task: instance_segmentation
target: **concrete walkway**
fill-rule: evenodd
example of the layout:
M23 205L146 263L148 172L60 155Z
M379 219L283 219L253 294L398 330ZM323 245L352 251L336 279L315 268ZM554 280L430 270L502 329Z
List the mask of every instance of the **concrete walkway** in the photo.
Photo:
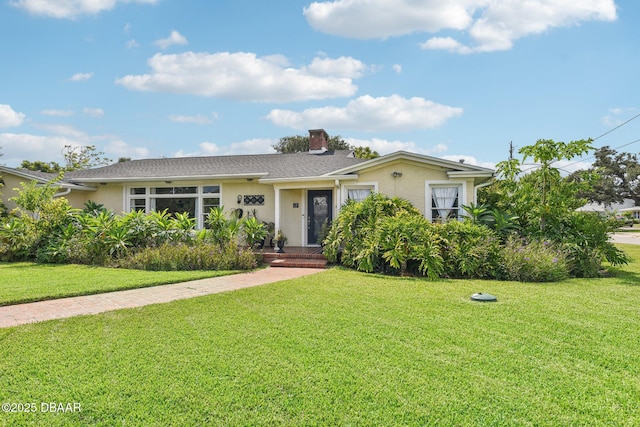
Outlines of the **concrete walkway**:
M611 234L611 241L615 243L630 244L640 244L640 232L625 232L627 233L622 232L623 233L615 233Z
M316 268L267 268L251 272L166 285L84 296L64 298L60 299L0 307L0 328L15 326L30 323L76 316L94 314L126 308L132 308L234 290L306 276L324 271Z

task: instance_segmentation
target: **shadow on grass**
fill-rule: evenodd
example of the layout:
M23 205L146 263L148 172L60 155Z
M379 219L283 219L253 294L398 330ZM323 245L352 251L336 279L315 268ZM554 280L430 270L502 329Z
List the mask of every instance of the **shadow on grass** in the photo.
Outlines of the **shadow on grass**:
M621 284L625 285L634 286L640 286L640 273L635 272L626 270L622 268L616 267L609 267L608 271L611 277L620 280Z

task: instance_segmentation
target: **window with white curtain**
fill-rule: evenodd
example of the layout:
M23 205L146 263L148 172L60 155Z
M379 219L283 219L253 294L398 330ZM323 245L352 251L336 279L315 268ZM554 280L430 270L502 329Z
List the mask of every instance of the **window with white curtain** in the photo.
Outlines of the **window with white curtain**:
M369 188L353 188L347 190L347 195L349 200L353 200L357 202L359 202L363 200L371 194L372 190Z
M444 222L451 219L458 219L460 216L460 202L461 190L460 186L446 186L431 186L431 217L433 221Z

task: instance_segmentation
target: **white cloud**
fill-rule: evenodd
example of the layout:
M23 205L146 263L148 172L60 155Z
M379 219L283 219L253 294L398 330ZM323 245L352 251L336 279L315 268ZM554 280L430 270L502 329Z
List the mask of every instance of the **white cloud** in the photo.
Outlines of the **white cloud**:
M69 77L69 81L73 81L75 82L80 81L84 81L88 80L93 77L93 72L89 72L91 73L78 73L74 74L70 79Z
M434 37L421 44L422 49L442 49L459 53L485 52L511 49L515 40L529 35L541 33L553 28L568 27L592 20L611 21L617 19L615 0L532 0L528 1L516 0L425 0L421 1L409 0L336 0L311 3L303 12L310 25L317 30L331 34L360 39L384 38L415 33L435 33L450 30L462 33L471 40L468 45L449 37Z
M139 46L138 42L134 39L131 39L127 41L125 45L126 47L131 49L134 48L139 47Z
M83 113L87 116L98 118L104 116L104 110L101 108L83 108Z
M377 138L367 139L345 138L345 140L349 145L354 146L368 147L382 155L398 151L404 151L427 155L434 155L442 152L447 151L448 147L444 144L437 144L432 147L422 147L413 141L402 141L396 140L390 141Z
M265 139L257 138L231 144L227 146L221 146L212 142L203 142L199 144L200 151L192 152L185 152L182 150L174 153L174 157L191 157L195 156L228 155L255 154L265 154L276 153L272 146L278 142L277 140Z
M454 39L450 37L434 37L419 45L421 48L427 50L446 50L451 52L464 53L471 53L470 49Z
M459 116L464 112L462 108L451 107L418 97L408 99L397 95L376 98L366 95L350 101L346 107L331 107L313 108L298 112L287 110L274 109L265 117L277 125L298 129L312 128L318 123L322 123L325 128L355 129L364 131L401 130L433 128L443 125L448 119Z
M101 12L111 10L119 3L131 3L154 4L160 0L10 0L9 4L35 15L42 15L54 18L65 19L75 19L84 15L95 15Z
M315 2L304 8L303 12L308 22L314 29L331 34L360 39L385 38L392 36L404 35L416 32L433 32L445 29L465 29L470 23L472 19L465 5L470 2L466 0L451 1L431 0L422 1L406 0L397 0L392 2L384 0L337 0L335 1Z
M341 57L336 59L315 57L309 66L303 68L311 74L321 76L333 76L343 78L360 78L368 68L365 64L358 60L350 57Z
M180 54L155 54L148 62L153 74L131 75L116 79L116 83L132 90L189 94L210 97L220 97L246 101L263 102L285 102L322 99L352 96L358 88L351 82L353 78L363 71L365 67L358 61L351 58L340 58L336 60L315 61L309 66L296 69L282 65L282 57L258 57L252 53L235 53L223 52L212 54L188 52ZM349 68L337 76L336 64L346 64Z
M10 105L4 104L0 104L0 128L7 127L15 127L19 126L24 122L25 114L14 111Z
M618 107L609 109L609 114L608 114L601 118L601 122L608 127L615 127L620 125L631 118L634 114L635 115L637 110L634 108L622 108Z
M145 147L137 147L131 146L123 141L119 140L115 140L110 142L106 145L104 150L108 157L114 157L114 162L117 158L126 157L137 159L149 157L150 151Z
M218 117L217 113L212 113L211 116L199 115L193 116L177 115L173 115L169 116L170 121L180 123L191 123L201 125L207 125L213 123Z
M157 40L155 43L157 46L164 50L172 46L177 45L184 45L188 44L188 40L182 35L178 31L172 30L170 34L167 38Z
M64 162L61 152L65 146L79 146L96 145L99 151L105 151L109 157L113 156L124 157L147 157L150 151L145 148L129 146L114 135L91 135L71 126L56 124L44 124L40 123L34 125L45 133L40 135L21 133L0 133L0 144L3 148L3 161L9 165L17 166L24 160L35 160Z
M69 117L74 115L74 111L70 110L62 110L50 109L46 109L39 112L43 115L55 117Z
M446 160L457 162L463 160L465 164L477 166L491 169L495 169L495 163L486 162L482 162L478 161L475 157L466 155L448 155L440 157Z
M61 151L65 145L79 145L74 139L63 136L55 135L36 135L28 134L0 133L0 146L2 146L4 154L3 159L9 165L17 166L24 160L29 160L33 161L38 160L63 162Z
M401 74L402 70L402 65L398 64L394 64L392 67L392 68L397 74Z
M36 127L59 136L67 137L75 139L77 141L88 141L88 135L84 132L77 129L71 126L58 124L44 124L40 123L35 125Z

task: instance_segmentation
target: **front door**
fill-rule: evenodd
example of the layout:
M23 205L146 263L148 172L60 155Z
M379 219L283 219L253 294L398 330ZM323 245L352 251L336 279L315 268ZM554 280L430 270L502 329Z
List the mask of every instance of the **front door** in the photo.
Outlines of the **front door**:
M325 236L324 234L328 228L332 220L332 190L309 190L308 194L307 239L308 244L321 244L322 240Z

